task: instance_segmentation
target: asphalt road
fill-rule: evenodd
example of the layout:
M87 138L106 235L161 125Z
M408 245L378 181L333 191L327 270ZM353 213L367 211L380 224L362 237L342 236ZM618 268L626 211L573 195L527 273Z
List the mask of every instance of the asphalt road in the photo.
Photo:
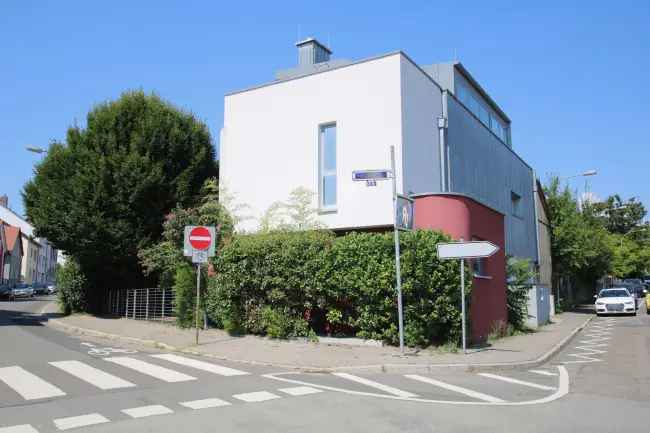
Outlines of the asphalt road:
M502 432L647 432L650 421L650 320L642 306L637 317L600 317L595 319L547 364L536 368L472 372L446 368L414 374L380 373L349 373L343 374L303 373L175 355L156 350L67 335L43 325L48 318L38 314L48 299L10 303L0 301L0 433L22 433L70 431L99 432L281 432Z

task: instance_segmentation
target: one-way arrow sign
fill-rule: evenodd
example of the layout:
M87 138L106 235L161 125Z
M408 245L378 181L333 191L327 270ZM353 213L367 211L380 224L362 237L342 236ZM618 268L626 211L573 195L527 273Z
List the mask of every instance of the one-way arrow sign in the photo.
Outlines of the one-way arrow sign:
M499 247L488 241L473 241L469 242L441 243L437 245L438 257L442 259L482 258L491 256L499 250Z

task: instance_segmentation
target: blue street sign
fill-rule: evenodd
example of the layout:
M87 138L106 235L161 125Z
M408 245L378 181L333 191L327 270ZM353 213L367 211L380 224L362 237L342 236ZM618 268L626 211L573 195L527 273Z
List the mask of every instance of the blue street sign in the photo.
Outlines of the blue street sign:
M391 170L385 169L380 170L361 170L353 171L352 176L352 181L386 180L391 178L392 176Z
M396 228L400 230L412 230L413 228L414 213L413 212L413 200L407 197L398 194L396 200L396 216L395 220L396 224Z

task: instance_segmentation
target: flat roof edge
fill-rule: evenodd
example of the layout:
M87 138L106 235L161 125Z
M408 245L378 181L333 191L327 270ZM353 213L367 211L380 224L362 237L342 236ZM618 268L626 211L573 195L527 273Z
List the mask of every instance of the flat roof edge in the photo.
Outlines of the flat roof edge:
M224 97L232 96L270 86L288 82L312 76L357 65L364 63L381 59L399 54L403 55L408 58L403 51L399 50L398 51L394 51L380 55L367 58L330 68L325 69L286 79L269 82L226 93Z

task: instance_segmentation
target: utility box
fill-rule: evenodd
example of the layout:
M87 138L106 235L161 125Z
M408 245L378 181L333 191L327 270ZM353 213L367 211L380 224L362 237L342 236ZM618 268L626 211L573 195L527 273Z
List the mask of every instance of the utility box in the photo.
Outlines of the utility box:
M528 314L527 325L531 328L536 328L545 324L549 323L551 311L551 300L550 291L549 287L533 285L528 292Z

